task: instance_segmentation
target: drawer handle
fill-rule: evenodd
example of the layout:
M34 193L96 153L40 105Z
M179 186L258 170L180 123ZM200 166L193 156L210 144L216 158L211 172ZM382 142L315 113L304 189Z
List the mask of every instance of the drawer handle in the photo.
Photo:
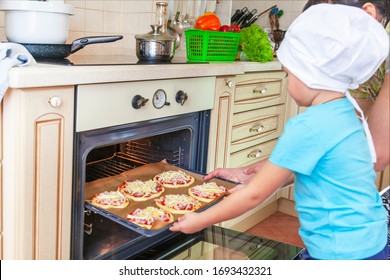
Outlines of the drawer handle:
M259 151L252 153L248 154L247 157L250 158L258 158L264 155L263 154L263 153L260 149Z
M260 89L253 89L253 93L256 94L266 94L268 93L268 89L267 88L264 88Z
M259 132L263 132L265 129L264 125L261 125L257 128L251 128L250 127L249 132L254 132L258 133Z

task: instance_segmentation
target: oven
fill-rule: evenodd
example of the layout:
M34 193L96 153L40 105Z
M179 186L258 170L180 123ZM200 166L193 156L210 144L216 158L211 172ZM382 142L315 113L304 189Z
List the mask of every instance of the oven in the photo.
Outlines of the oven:
M255 258L282 259L291 259L297 256L301 248L214 226L196 234L188 235L171 231L167 228L152 235L146 235L125 225L113 217L89 207L85 202L86 187L100 180L114 177L130 170L134 170L145 165L165 161L170 165L201 174L206 173L210 112L214 104L215 77L198 77L191 78L85 85L76 86L76 93L73 185L71 259L200 259L204 258L233 259L251 259Z

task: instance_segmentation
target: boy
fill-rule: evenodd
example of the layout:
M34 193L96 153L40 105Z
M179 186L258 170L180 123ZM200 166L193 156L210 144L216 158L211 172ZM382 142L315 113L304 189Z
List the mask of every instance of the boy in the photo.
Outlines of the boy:
M295 174L295 193L296 207L301 226L300 233L309 254L306 258L323 259L388 259L386 213L374 183L375 175L370 155L375 159L375 154L370 136L364 117L362 116L363 125L356 116L354 106L358 107L348 93L348 89L353 89L370 78L387 56L389 47L387 34L381 25L361 9L342 5L320 4L310 8L299 16L288 29L285 38L278 51L278 57L287 75L287 90L298 105L308 107L306 111L289 121L270 158L250 181L243 188L237 188L227 197L216 205L200 213L190 213L180 218L170 229L187 233L195 232L218 222L236 217L261 203Z

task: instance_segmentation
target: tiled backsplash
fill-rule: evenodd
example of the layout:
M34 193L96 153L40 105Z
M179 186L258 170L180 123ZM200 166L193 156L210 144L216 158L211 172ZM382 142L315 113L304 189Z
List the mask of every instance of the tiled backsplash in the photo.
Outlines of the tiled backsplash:
M70 17L69 35L67 43L71 43L74 39L86 36L107 35L121 34L125 37L121 40L113 43L90 45L77 52L77 56L85 53L92 54L121 55L135 55L135 35L145 33L150 31L150 25L153 21L156 1L148 0L65 0L65 3L72 5L74 8L74 15ZM279 9L283 9L284 13L280 20L280 28L285 30L301 11L307 0L291 0L267 1L259 0L255 1L227 0L218 0L216 12L221 20L222 24L227 24L232 14L236 9L240 9L245 6L250 10L256 8L259 13L276 4ZM0 11L0 41L6 41L5 33L4 12ZM256 22L263 28L269 27L268 14L265 14ZM176 56L185 56L185 50L182 45L176 52Z

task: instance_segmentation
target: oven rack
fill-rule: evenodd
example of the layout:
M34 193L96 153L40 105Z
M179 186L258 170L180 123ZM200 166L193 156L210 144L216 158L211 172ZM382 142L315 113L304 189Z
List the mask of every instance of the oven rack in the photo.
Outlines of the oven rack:
M169 163L173 165L178 166L183 162L184 158L184 150L182 147L178 147L175 149L163 149L158 145L154 145L149 142L144 143L136 142L126 142L125 144L124 153L128 156L134 161L138 163L145 164L156 162L166 159Z
M90 182L99 179L117 175L121 173L143 165L161 161L165 159L171 165L179 166L184 160L184 150L181 146L174 150L161 150L159 146L149 144L134 142L125 142L120 152L116 152L110 157L91 162L86 164L86 182Z

